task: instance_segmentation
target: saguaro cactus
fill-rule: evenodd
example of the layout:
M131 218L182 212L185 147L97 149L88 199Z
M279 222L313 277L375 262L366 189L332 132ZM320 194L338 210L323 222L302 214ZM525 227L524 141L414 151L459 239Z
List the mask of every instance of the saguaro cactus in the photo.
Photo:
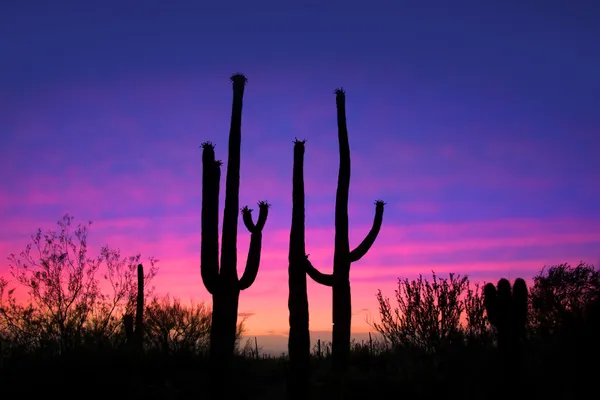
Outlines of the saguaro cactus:
M332 287L333 297L333 326L332 349L333 365L336 370L340 371L346 368L350 349L351 321L351 295L349 277L351 263L359 260L366 254L373 244L381 228L384 206L384 202L380 200L376 201L376 210L372 228L365 238L354 250L350 251L349 241L348 202L351 166L350 159L350 151L346 121L345 102L345 91L341 88L335 90L337 111L338 136L340 160L336 198L335 217L335 242L333 274L323 274L313 267L307 256L305 265L309 276L315 281L321 284Z
M484 288L484 306L486 310L489 322L495 327L498 335L498 346L500 353L501 366L505 379L509 381L518 380L521 363L520 341L525 335L528 313L528 293L526 282L520 278L516 279L511 292L511 284L507 279L501 278L496 287L491 283L486 284Z
M135 327L135 340L138 347L143 348L144 322L144 274L143 265L139 264L137 267L137 291L136 304Z
M305 202L303 168L305 145L305 141L296 140L294 146L293 172L292 209L292 218L290 234L288 278L289 290L288 304L289 314L289 332L288 349L290 361L290 371L288 379L287 391L289 399L299 399L306 398L310 364L310 348L309 315L305 261Z
M143 315L144 309L144 274L143 265L141 263L137 267L137 283L136 306L135 321L133 315L129 314L124 315L124 324L127 341L129 345L140 350L143 348L144 319Z
M498 333L498 344L501 350L508 350L514 348L525 333L528 311L528 293L526 284L524 280L520 278L516 279L511 292L511 284L507 279L501 278L498 283L497 288L491 283L486 284L484 288L484 304L487 314L489 322L495 327Z
M209 358L214 363L226 363L233 354L235 346L239 295L241 290L249 288L256 278L259 267L262 242L262 231L267 218L269 205L267 202L259 202L259 216L256 224L252 221L251 210L247 207L242 208L243 221L251 237L246 267L242 277L238 279L237 266L237 236L239 201L241 130L241 122L244 88L247 80L243 74L234 74L231 78L233 85L233 100L228 152L228 160L224 217L222 232L221 260L219 264L218 233L218 218L220 171L221 162L215 159L214 145L210 142L202 143L203 159L201 230L201 276L206 289L212 295L213 303Z

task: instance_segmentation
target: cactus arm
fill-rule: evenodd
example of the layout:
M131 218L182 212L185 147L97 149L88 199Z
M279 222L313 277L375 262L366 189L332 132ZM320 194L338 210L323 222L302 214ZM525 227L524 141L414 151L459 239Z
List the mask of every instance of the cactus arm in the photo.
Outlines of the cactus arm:
M240 290L244 290L250 287L256 279L260 263L262 240L262 230L266 222L270 205L265 201L263 202L259 202L259 216L256 225L253 223L251 214L252 210L247 207L242 208L243 220L245 225L251 233L250 245L245 269L243 274L239 281L238 286Z
M238 283L239 290L245 290L251 286L256 278L258 272L260 261L262 241L262 231L256 231L251 234L250 244L245 269L243 274Z
M242 218L243 222L247 229L250 233L254 232L255 226L255 225L252 219L252 214L253 209L250 209L247 205L240 210L242 214Z
M202 201L201 222L201 277L206 288L209 293L214 294L216 290L219 272L218 226L219 191L220 177L220 161L215 160L214 145L209 142L202 143L203 153Z
M251 209L246 206L241 209L244 224L249 232L251 233L255 231L255 229L262 231L266 222L268 215L268 211L270 204L266 201L262 201L258 203L259 207L259 215L256 226L252 219L252 213L253 209Z
M334 280L334 274L324 274L317 270L312 264L308 258L308 254L305 257L305 266L307 274L316 282L322 285L332 287Z
M377 200L375 204L376 204L376 210L374 220L371 229L365 238L355 249L350 252L350 261L353 262L360 260L368 251L371 247L375 241L377 237L381 227L384 208L385 203L381 200Z
M256 229L262 231L266 222L268 215L268 211L270 207L270 204L266 201L261 201L258 203L259 209L259 214L258 219L256 225Z
M522 278L517 278L513 285L513 303L515 320L520 327L524 327L526 325L528 317L528 291L526 283Z
M498 317L497 328L503 330L506 328L507 324L510 320L512 300L511 286L509 280L503 278L498 281L497 286Z
M497 294L496 287L491 283L487 283L484 287L484 306L486 310L488 319L492 325L496 326L498 322L498 309Z

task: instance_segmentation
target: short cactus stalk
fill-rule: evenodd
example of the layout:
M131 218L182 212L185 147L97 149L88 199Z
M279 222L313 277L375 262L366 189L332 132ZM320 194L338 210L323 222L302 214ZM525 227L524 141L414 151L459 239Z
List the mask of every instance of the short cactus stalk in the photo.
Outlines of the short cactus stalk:
M309 276L315 281L323 285L332 286L333 302L333 321L332 350L333 366L336 371L342 372L346 369L350 351L351 323L351 294L349 277L351 263L358 261L367 253L377 238L381 227L385 202L380 200L376 201L375 216L371 230L363 240L354 250L350 251L349 240L348 203L351 170L349 141L346 121L345 98L345 92L342 88L335 90L337 111L338 136L340 159L335 211L335 241L333 274L323 274L313 267L307 256L305 265Z
M210 142L202 143L203 157L201 228L201 276L206 289L212 296L212 315L209 357L213 366L226 366L233 355L235 349L239 295L241 290L245 290L253 284L259 268L262 243L262 231L267 219L269 204L265 202L259 202L259 215L255 225L252 218L252 209L244 206L241 210L244 224L251 235L249 250L245 270L241 278L238 278L237 265L237 236L239 205L241 127L244 88L247 81L244 75L236 74L231 77L233 85L233 103L229 139L224 218L222 232L221 258L219 263L218 234L218 219L220 172L221 162L215 159L214 145Z
M144 274L143 265L139 264L137 267L137 284L136 305L135 320L133 314L128 314L124 315L123 320L126 336L127 343L130 348L140 351L143 349L144 321Z
M135 327L135 339L136 345L139 349L143 349L144 325L144 274L143 265L139 264L137 268L137 293L136 304Z
M501 278L496 287L491 283L486 284L484 288L484 304L490 324L495 327L498 336L498 347L502 362L502 368L506 379L512 380L518 378L521 365L521 340L525 338L528 315L528 292L526 282L521 278L516 279L511 291L511 284L507 279Z
M288 275L289 293L288 301L289 317L289 327L288 351L290 362L290 368L287 387L287 399L306 399L309 379L310 357L309 309L307 291L307 283L305 263L305 202L303 169L305 146L305 141L297 140L294 143L293 170L292 208L292 218L290 234Z

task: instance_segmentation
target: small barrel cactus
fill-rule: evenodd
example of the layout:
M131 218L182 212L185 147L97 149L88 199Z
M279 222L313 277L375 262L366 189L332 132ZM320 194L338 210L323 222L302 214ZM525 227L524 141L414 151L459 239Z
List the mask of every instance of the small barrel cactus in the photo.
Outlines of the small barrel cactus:
M491 282L484 286L484 304L489 322L496 328L502 370L507 383L519 381L522 358L521 353L521 340L525 337L528 315L528 293L527 286L524 280L520 278L516 279L512 288L509 281L503 278L498 283L496 288Z
M510 283L507 279L501 278L496 287L490 283L486 284L484 288L484 304L487 314L489 322L496 328L499 338L499 346L503 346L509 342L517 341L524 336L528 315L528 291L525 281L521 278L516 279L512 289Z

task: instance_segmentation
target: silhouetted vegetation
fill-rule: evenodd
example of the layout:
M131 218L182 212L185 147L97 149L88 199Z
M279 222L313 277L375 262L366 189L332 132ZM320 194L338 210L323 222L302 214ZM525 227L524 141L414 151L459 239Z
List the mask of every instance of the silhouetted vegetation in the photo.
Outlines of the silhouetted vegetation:
M525 338L526 326L528 315L528 293L525 281L520 278L516 279L512 288L508 279L501 278L496 287L491 283L486 284L484 288L484 304L489 322L493 325L497 333L498 348L501 359L502 374L505 381L501 387L505 389L511 385L518 385L520 380L522 364L521 342Z
M88 254L87 237L91 223L72 226L73 217L67 214L59 221L57 230L50 230L44 233L39 229L25 249L19 255L11 254L8 259L11 276L16 284L26 291L27 303L16 302L15 288L8 289L9 281L0 277L1 308L0 313L4 326L4 334L16 345L25 351L41 346L60 353L68 352L73 348L88 342L105 342L114 344L115 333L122 330L122 316L134 313L138 296L136 273L142 255L123 257L120 251L104 246L100 249L100 255L93 257ZM150 267L145 276L146 292L142 292L141 296L148 296L153 290L148 286L157 272L156 261L152 256L148 261ZM103 285L108 290L102 290Z
M310 262L307 254L305 265L309 276L316 282L323 285L332 287L333 307L333 328L332 353L335 369L342 373L346 368L349 355L351 332L351 296L349 275L351 263L358 261L367 253L373 244L381 228L384 206L384 201L376 201L376 210L372 228L365 238L352 252L349 243L348 202L351 170L350 151L346 121L345 98L345 91L341 88L335 90L337 111L338 138L340 159L336 196L335 219L335 236L333 274L324 274L318 271Z
M510 396L536 398L581 398L594 389L598 372L600 321L600 273L589 264L545 266L528 287L524 279L506 280L472 286L467 276L438 277L434 272L431 280L399 278L394 304L378 290L379 321L369 321L378 335L361 342L351 341L351 318L350 265L367 254L381 229L384 203L377 200L372 228L363 241L350 252L348 233L348 201L350 177L350 156L343 89L335 90L340 158L335 214L335 240L333 274L323 274L312 266L305 251L304 141L294 141L293 204L289 251L289 355L277 358L262 354L256 337L240 347L244 320L238 321L239 292L252 286L259 269L263 231L270 204L259 201L259 215L255 225L248 207L241 208L244 224L251 234L248 259L241 279L237 272L237 246L242 102L246 78L240 73L232 76L233 96L221 254L219 259L218 207L221 162L216 160L213 143L202 144L201 277L212 298L212 310L203 303L184 304L177 298L155 295L150 285L158 270L152 257L143 265L140 254L122 257L120 250L103 246L95 257L88 254L87 237L90 223L73 226L69 214L58 222L58 229L34 234L23 252L8 256L12 281L0 277L0 389L3 396L79 398L90 393L99 398L166 399L208 398L293 399L440 398L504 399ZM333 329L331 342L317 341L311 352L306 274L319 283L333 288Z
M22 252L8 256L11 280L0 277L0 381L3 395L13 394L24 397L46 394L50 392L76 396L80 388L87 390L95 381L102 384L94 390L112 397L116 388L131 388L131 393L142 395L143 391L137 386L144 385L141 373L145 368L158 368L163 362L174 363L180 359L191 360L195 357L204 359L208 351L211 322L211 310L202 303L183 305L179 299L154 295L150 283L158 271L155 258L149 257L146 274L140 261L142 255L122 256L120 251L103 245L98 256L91 256L88 251L87 238L91 223L74 226L72 217L66 214L58 223L58 229L45 232L39 229ZM235 341L237 346L243 332L243 321L236 326Z
M502 389L503 376L498 330L488 319L483 297L477 285L472 287L467 277L457 275L441 278L434 274L432 281L421 277L415 280L399 279L395 306L380 292L377 296L380 306L380 322L372 323L383 339L372 338L366 342L352 342L347 376L341 381L332 374L331 342L317 342L309 361L314 372L307 387L309 398L360 398L401 393L408 398L427 398L459 394L463 398L494 398ZM40 336L39 326L28 323L29 306L21 308L22 314L15 318L14 310L6 300L6 282L3 287L1 328L2 346L1 370L5 394L63 393L66 379L69 383L68 395L98 382L97 393L113 396L116 389L134 398L204 398L207 383L202 376L208 368L208 348L210 329L210 310L203 304L182 305L178 299L153 297L145 306L144 351L133 365L125 349L126 339L123 329L117 329L109 336L100 336L70 345L71 353L64 353ZM528 302L530 311L522 344L521 393L541 398L577 398L594 386L591 377L598 372L594 363L598 356L598 272L591 266L582 264L573 268L565 264L546 268L534 279ZM249 340L233 360L240 384L231 387L231 393L242 384L246 393L243 398L274 399L285 397L284 386L291 367L287 358L275 358L262 354L256 340ZM552 386L543 383L547 376L553 376ZM20 337L33 337L24 347ZM578 295L580 285L585 288L585 295ZM565 296L549 297L548 293L561 293ZM553 278L562 274L562 280Z
M123 318L127 342L131 348L137 351L141 351L143 347L144 314L144 276L143 265L139 264L137 268L137 286L136 305L135 320L133 314L125 314Z
M304 163L305 141L295 140L294 145L292 202L292 219L290 232L288 277L289 291L288 299L289 323L288 353L290 362L290 371L288 375L287 396L291 399L305 399L307 395L306 391L308 384L310 369L310 344L309 321L309 308L307 290L306 268L304 264L306 260L305 231L305 201L303 167Z
M421 276L417 280L410 281L405 278L399 279L395 297L398 306L392 307L388 298L379 291L377 297L381 322L372 322L373 328L381 334L385 341L393 348L399 347L428 354L432 354L440 351L466 339L472 340L481 339L487 332L479 287L472 290L467 277L462 277L451 273L448 278L440 278L434 273L431 282Z
M239 297L240 291L249 288L256 278L259 269L262 240L262 231L267 218L269 206L267 202L259 202L259 216L256 224L252 221L251 210L247 207L242 208L243 221L251 236L246 266L242 277L238 279L237 264L237 237L239 202L241 131L242 110L244 89L247 79L243 74L234 74L231 78L233 85L233 98L231 124L229 138L224 218L223 223L221 258L219 263L218 234L218 217L220 170L221 162L215 159L214 145L209 142L203 143L202 209L201 214L201 276L207 290L212 296L213 309L210 342L210 358L213 365L214 379L219 379L223 377L220 370L228 366L235 347Z

